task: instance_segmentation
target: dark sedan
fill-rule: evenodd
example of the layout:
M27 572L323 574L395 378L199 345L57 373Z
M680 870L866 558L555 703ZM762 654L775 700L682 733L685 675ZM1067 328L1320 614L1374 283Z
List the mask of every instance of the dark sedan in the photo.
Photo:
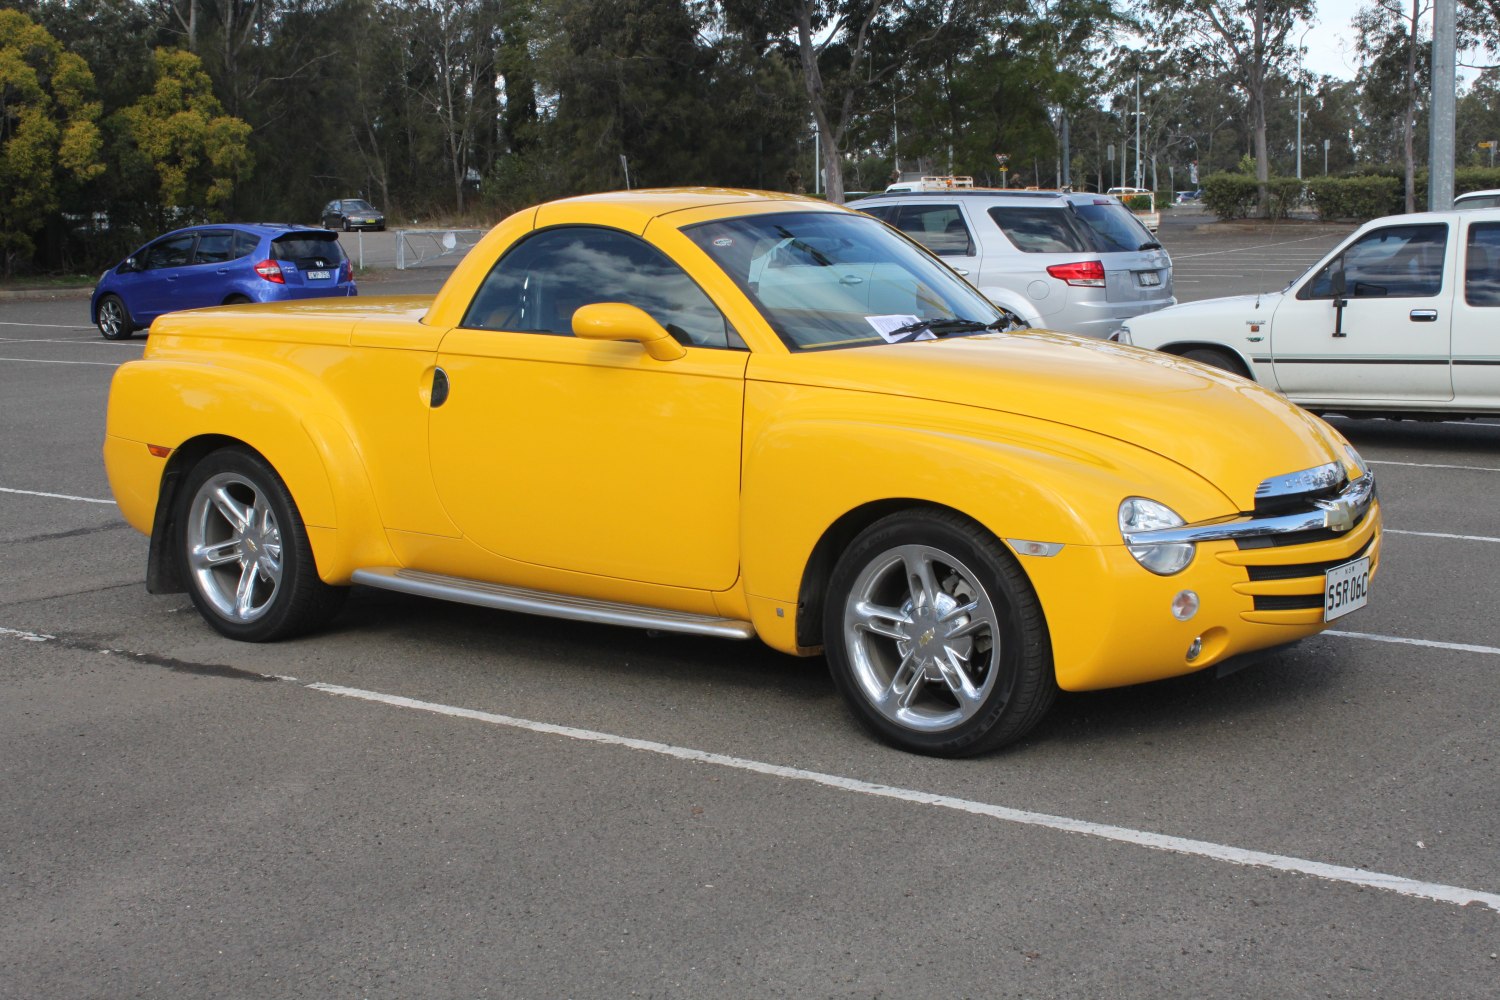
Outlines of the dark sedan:
M383 231L386 227L384 214L362 199L336 199L328 203L322 211L321 224L328 229L340 229L344 231L365 230Z

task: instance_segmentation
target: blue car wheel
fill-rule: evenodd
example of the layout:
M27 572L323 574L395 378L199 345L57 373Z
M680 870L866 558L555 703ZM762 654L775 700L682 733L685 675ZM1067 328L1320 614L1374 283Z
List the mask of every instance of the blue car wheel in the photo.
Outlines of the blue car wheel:
M110 340L130 339L134 331L134 324L124 303L117 295L106 295L100 301L97 312L97 325L102 336Z

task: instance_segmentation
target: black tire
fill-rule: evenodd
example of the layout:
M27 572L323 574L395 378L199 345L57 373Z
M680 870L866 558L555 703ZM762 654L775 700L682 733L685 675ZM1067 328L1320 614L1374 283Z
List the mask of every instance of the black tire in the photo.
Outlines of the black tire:
M1217 368L1244 377L1249 377L1242 363L1233 355L1226 351L1210 348L1194 348L1183 352L1180 356L1186 359Z
M249 304L253 301L249 297L242 294L235 294L226 298L223 304L228 305L234 305Z
M101 335L107 340L122 340L131 338L136 327L128 309L122 299L115 295L111 294L101 298L96 313L96 322Z
M859 722L879 739L904 750L942 757L974 756L1020 739L1041 720L1053 703L1057 691L1048 633L1039 600L1016 560L991 534L969 519L946 509L899 512L877 521L857 536L840 558L831 576L823 621L825 650L834 681ZM914 598L912 580L921 580L922 596Z
M344 602L348 588L327 585L319 578L304 523L286 486L265 459L247 449L232 446L209 454L192 469L178 495L173 544L191 599L207 622L224 636L245 642L270 642L303 634L325 624Z

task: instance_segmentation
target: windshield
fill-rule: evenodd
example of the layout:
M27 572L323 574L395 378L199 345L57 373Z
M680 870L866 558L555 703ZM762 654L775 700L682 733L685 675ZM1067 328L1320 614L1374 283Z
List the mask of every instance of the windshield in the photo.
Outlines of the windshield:
M374 211L373 206L366 201L361 199L352 199L343 201L344 211Z
M689 226L683 231L730 276L755 303L785 344L793 350L811 350L905 341L981 332L1000 321L1002 315L992 304L924 250L872 218L850 213L821 211L752 216Z
M1093 232L1098 249L1102 252L1128 252L1158 248L1160 244L1144 225L1123 205L1111 198L1096 198L1090 203L1073 205L1077 214Z

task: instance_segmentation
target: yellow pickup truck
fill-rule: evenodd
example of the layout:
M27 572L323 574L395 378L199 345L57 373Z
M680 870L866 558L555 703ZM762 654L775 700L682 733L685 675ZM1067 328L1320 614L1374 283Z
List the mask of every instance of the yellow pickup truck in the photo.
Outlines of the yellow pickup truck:
M923 248L873 218L818 201L725 189L607 193L548 203L508 217L469 253L434 299L367 297L168 313L153 324L144 357L119 367L110 394L103 458L124 518L151 537L145 582L152 593L187 591L209 625L233 639L266 642L306 632L329 620L353 584L566 619L762 641L796 656L823 653L856 718L878 737L912 751L953 757L1018 740L1044 715L1056 692L1125 685L1196 671L1313 634L1365 602L1379 556L1381 514L1369 470L1336 430L1271 393L1211 367L1111 343L1013 327L1012 320Z

